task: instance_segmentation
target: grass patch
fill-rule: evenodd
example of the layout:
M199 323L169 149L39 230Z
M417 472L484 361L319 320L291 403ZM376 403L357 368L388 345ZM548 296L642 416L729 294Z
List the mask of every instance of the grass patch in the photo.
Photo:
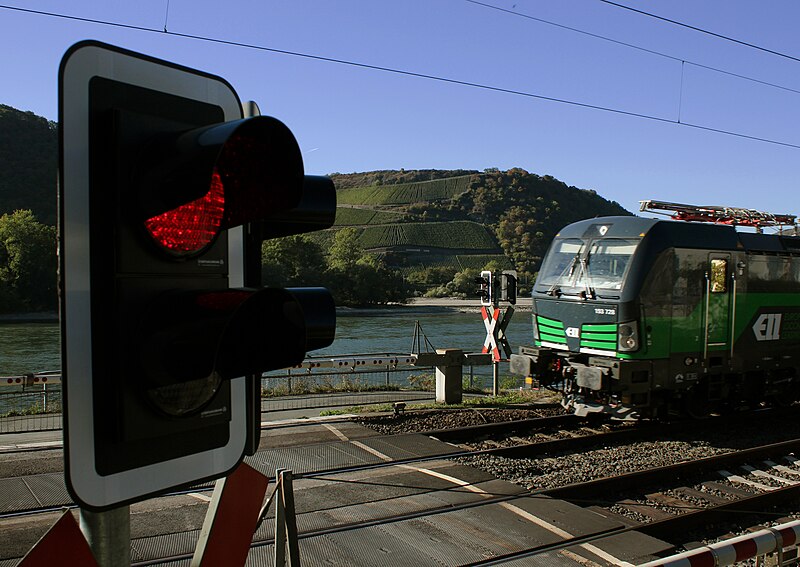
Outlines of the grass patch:
M310 382L307 377L299 377L292 380L291 388L285 383L272 388L262 387L261 394L262 398L280 397L293 395L316 394L323 394L349 392L357 393L376 391L400 391L400 386L393 384L369 384L348 378L333 380L325 379L318 381Z
M4 418L50 414L57 414L62 412L61 404L57 402L52 402L47 404L47 409L40 403L36 403L27 407L19 409L14 409L1 413L0 414L0 418Z
M461 404L423 403L407 403L405 410L458 409L493 408L502 409L511 406L516 406L535 403L546 397L550 397L550 392L524 390L520 392L514 391L495 397L488 396L464 398ZM392 403L352 406L347 408L326 410L320 413L321 416L331 416L335 415L390 412L394 411Z

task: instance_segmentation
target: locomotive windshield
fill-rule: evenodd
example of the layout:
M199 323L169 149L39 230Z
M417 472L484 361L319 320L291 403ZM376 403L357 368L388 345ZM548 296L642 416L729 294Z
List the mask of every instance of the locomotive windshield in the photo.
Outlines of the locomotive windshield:
M584 240L577 238L565 238L554 241L545 259L536 281L537 291L558 295L565 294L577 294L583 291L593 297L595 289L622 290L627 267L639 241L634 239L612 238L604 238L589 240Z

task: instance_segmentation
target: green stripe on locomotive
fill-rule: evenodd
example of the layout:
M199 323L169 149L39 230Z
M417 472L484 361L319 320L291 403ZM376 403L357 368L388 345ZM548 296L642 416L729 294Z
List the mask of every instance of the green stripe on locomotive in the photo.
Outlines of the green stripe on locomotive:
M727 355L732 351L734 357L763 358L774 352L783 353L789 349L800 348L800 293L777 293L749 292L737 290L736 295L730 295L730 304L723 314L718 314L724 326L717 341L710 340L705 344L705 319L706 307L705 296L696 302L687 316L648 316L646 306L642 310L642 347L634 353L618 353L618 358L632 360L647 360L666 359L676 355L688 355L701 356L707 348L709 355L719 353ZM709 302L709 312L714 315L713 295Z

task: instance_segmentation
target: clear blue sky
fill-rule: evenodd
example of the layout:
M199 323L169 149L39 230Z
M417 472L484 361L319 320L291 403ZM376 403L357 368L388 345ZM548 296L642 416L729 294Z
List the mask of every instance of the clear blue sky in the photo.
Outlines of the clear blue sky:
M96 39L224 76L244 100L257 100L263 112L282 119L295 133L304 152L307 174L405 168L474 169L519 167L597 192L635 211L641 198L728 205L798 214L800 148L766 143L664 122L450 83L187 38L0 9L0 102L57 120L57 70L62 55L71 44L84 39ZM507 13L463 0L228 0L222 3L203 0L0 0L0 4L156 29L225 40L403 70L609 108L800 145L800 92L800 69L800 62L718 39L595 0L484 0ZM618 0L623 4L800 58L800 4L795 0L746 1L742 0ZM651 54L520 16L533 17L662 53L673 58ZM782 90L705 69L698 64L786 87Z

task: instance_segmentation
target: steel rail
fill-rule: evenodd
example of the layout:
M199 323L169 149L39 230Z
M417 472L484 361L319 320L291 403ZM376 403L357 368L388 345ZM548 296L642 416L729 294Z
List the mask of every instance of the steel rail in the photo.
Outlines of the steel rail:
M723 467L746 462L752 459L761 459L773 457L777 454L787 454L800 450L800 438L787 441L715 455L699 459L638 471L550 489L536 490L534 494L542 494L567 501L588 500L599 494L625 490L630 491L637 487L668 480L672 481L683 476L699 473L717 467Z
M800 497L800 484L782 487L778 487L773 490L745 497L726 503L664 519L640 525L635 530L672 543L685 543L675 539L685 534L688 530L724 520L730 521L732 517L774 515L768 509L777 505L797 502ZM788 509L784 515L789 515Z

